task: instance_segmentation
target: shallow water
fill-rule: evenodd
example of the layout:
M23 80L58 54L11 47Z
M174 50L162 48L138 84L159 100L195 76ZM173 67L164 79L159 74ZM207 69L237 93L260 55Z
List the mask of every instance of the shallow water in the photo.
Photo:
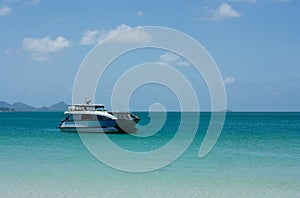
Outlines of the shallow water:
M226 121L219 139L212 151L204 158L198 158L199 149L209 123L210 113L201 113L200 125L195 138L187 150L182 156L168 166L154 171L143 173L131 173L114 169L101 162L88 152L77 133L62 133L56 128L63 117L63 113L51 113L1 112L0 117L0 191L1 197L300 197L300 113L227 113ZM109 138L119 146L132 151L149 151L159 148L167 143L174 137L180 121L180 113L168 113L167 121L163 128L152 137L142 138L132 136L125 134L108 134ZM147 112L137 112L138 116L142 118L141 124L147 124L150 119ZM187 127L186 133L190 133Z

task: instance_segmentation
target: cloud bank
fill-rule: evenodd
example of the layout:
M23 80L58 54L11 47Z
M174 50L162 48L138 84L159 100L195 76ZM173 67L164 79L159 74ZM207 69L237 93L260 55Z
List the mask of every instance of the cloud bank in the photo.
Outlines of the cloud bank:
M232 8L232 6L226 3L223 3L218 7L214 9L205 8L206 14L205 16L198 18L198 20L203 20L218 21L231 18L238 18L242 15L239 12Z
M28 37L23 39L23 47L26 51L30 52L34 60L41 61L49 60L48 59L50 54L56 53L61 51L62 49L67 48L72 46L72 42L69 40L65 38L60 36L55 39L51 39L51 37L47 36L48 37L38 38Z
M228 18L237 18L241 16L241 14L232 8L233 7L226 3L222 3L217 9L212 9L210 10L210 14L209 18L212 20L220 20Z
M127 25L123 24L120 24L122 25L116 27L115 29L107 30L104 29L100 30L89 30L85 31L81 40L81 45L97 45L97 44L105 39L110 37L116 34L121 32L126 31L125 33L120 36L116 37L113 38L115 42L132 43L147 43L151 40L151 36L147 33L141 28L135 28L135 29Z

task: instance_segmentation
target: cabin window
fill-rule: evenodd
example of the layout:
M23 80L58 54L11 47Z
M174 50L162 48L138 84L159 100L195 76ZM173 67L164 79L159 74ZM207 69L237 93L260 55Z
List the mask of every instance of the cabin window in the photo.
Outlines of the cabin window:
M81 120L97 120L95 115L84 114L81 116Z
M104 116L99 115L97 116L98 120L103 120L101 121L108 120L113 120L111 118Z

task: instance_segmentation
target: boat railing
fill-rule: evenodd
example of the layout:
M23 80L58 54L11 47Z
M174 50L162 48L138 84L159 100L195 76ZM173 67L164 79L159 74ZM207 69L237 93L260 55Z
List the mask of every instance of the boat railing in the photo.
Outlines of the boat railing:
M106 111L104 107L104 105L90 105L84 104L86 105L73 105L69 107L68 108L69 111Z

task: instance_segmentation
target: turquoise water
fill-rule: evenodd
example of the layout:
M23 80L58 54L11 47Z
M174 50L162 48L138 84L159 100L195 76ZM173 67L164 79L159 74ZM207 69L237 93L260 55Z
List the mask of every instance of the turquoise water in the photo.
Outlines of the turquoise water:
M56 128L63 117L63 113L27 113L12 112L8 113L0 113L0 197L7 197L300 197L300 113L227 113L225 124L218 142L210 153L202 159L198 157L199 148L209 123L210 113L201 113L200 125L196 137L185 153L173 163L161 169L145 173L128 173L111 168L99 161L88 152L77 133L62 133ZM165 144L174 136L179 123L180 113L168 113L167 123L158 134L147 138L139 138L123 134L108 134L109 138L121 147L135 151L145 151L155 149ZM146 124L149 120L148 113L138 113L138 116L142 118L141 124Z

